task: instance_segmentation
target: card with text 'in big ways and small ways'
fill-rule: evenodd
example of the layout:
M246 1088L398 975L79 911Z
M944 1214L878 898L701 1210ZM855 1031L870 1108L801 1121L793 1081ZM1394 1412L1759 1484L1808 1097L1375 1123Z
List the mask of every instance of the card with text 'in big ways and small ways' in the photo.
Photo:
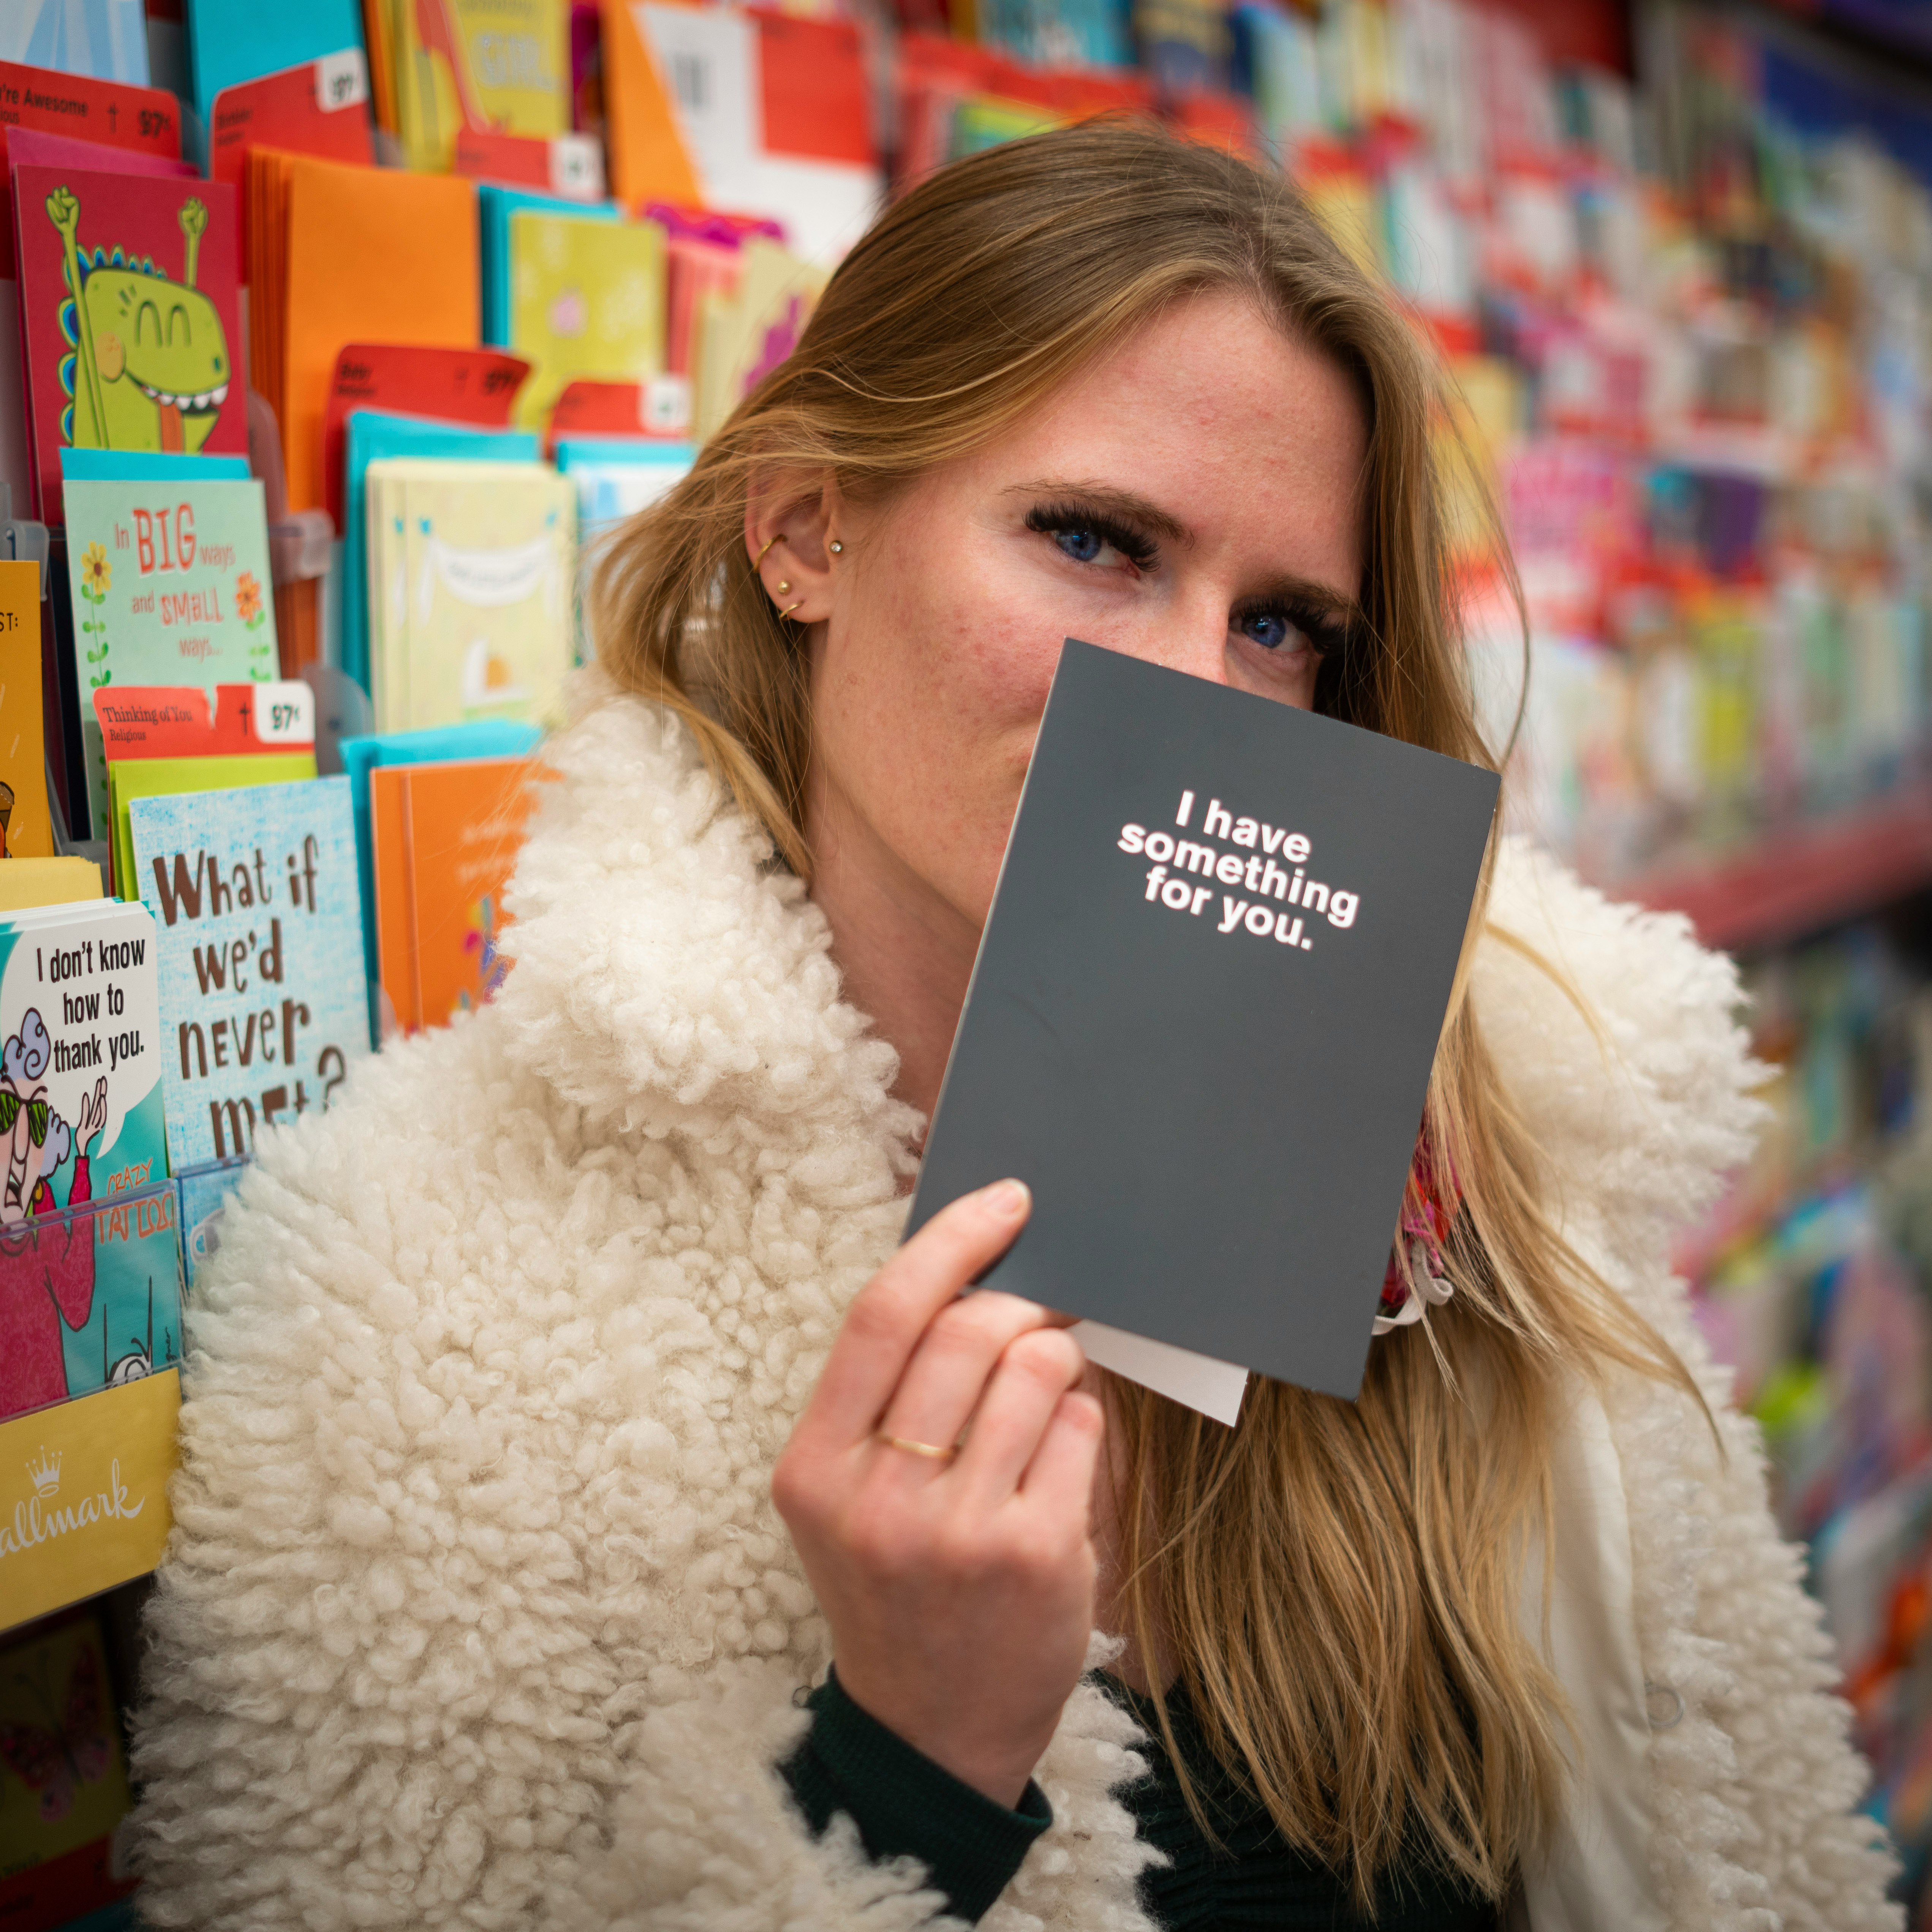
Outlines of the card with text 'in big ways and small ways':
M1358 1393L1435 1053L1484 860L1498 787L1494 774L1394 740L1068 639L1042 723L929 1136L908 1232L971 1188L1012 1174L1034 1190L1032 1219L985 1282L1193 1354L1350 1399Z

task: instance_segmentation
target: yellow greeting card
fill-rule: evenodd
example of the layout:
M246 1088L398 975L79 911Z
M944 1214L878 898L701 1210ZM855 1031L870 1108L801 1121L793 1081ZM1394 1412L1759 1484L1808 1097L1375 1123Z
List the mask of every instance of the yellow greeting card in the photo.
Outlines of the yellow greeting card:
M409 168L446 172L452 165L458 133L463 128L547 138L569 131L568 0L406 0L400 8L394 88L397 118Z
M667 236L654 222L615 223L526 209L508 216L510 273L509 348L532 363L532 372L518 397L514 421L534 429L545 425L556 398L568 382L580 378L641 382L663 371Z
M40 567L34 560L0 560L0 858L49 858L54 850L48 804L44 744Z
M100 899L104 896L100 868L92 859L76 856L17 859L0 870L0 914L44 906Z
M160 1560L171 1524L166 1490L175 1466L179 1371L170 1369L0 1423L0 1601L8 1622L25 1621L151 1571ZM151 1199L107 1211L130 1216L155 1206Z
M370 464L365 482L376 579L370 590L372 676L379 730L404 730L493 718L549 724L560 720L563 682L573 662L576 499L574 482L538 464L398 459Z

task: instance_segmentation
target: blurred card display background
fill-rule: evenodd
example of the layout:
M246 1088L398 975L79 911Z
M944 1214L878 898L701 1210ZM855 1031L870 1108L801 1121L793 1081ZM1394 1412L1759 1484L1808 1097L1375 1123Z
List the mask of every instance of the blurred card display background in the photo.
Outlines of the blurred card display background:
M8 716L44 724L48 812L26 752L7 765L14 850L31 865L88 870L108 833L88 806L139 788L130 765L90 765L104 652L133 652L130 563L68 516L67 490L178 483L214 534L218 493L248 496L247 573L223 584L260 704L232 744L196 712L214 825L242 822L244 752L293 762L291 783L348 782L362 924L338 972L380 1041L488 998L506 968L495 946L526 772L582 636L578 588L609 533L676 482L704 439L796 341L830 273L884 202L947 160L1096 112L1140 112L1291 175L1346 249L1388 288L1450 380L1440 442L1472 685L1488 742L1508 763L1509 817L1612 894L1681 914L1740 961L1768 1104L1756 1157L1680 1253L1703 1328L1766 1432L1778 1507L1825 1608L1917 1924L1932 1926L1932 20L1898 0L797 0L765 8L601 0L27 0L0 10L0 84L20 98L0 220L19 230L0 269L0 554L39 568L4 646ZM64 1836L34 1825L46 1794L0 1763L0 1916L35 1930L131 1923L112 1827L128 1800L117 1712L133 1679L139 1582L1 1636L27 1704L4 1715L67 1738ZM60 309L70 250L138 253L223 317L227 362L148 383L158 435L138 471L118 469L122 363L100 345L77 365ZM226 1170L173 1177L184 1277L217 1244ZM67 229L19 190L50 168L86 172ZM1509 530L1527 622L1478 536L1485 494Z

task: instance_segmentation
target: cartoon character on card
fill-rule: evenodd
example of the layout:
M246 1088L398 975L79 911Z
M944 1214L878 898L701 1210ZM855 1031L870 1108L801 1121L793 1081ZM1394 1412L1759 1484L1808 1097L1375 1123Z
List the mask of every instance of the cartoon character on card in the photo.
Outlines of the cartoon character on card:
M0 1184L0 1417L62 1400L69 1394L62 1324L78 1331L90 1320L95 1284L94 1228L86 1216L71 1216L38 1228L32 1218L56 1210L51 1177L74 1155L66 1206L83 1206L91 1197L90 1154L107 1118L107 1081L104 1075L82 1100L77 1127L70 1128L52 1108L46 1089L52 1046L40 1011L29 1006L17 1030L0 1048L0 1152L7 1167Z
M61 417L62 440L74 446L196 454L207 442L228 395L232 371L220 314L207 295L195 288L196 258L208 218L206 203L190 195L176 218L185 244L183 279L176 283L149 259L96 245L90 256L78 240L82 209L77 196L62 185L47 197L46 212L64 242L64 272L70 295L60 312L60 328L74 351L61 362L61 381L69 401Z
M4 1181L0 1181L0 1225L57 1210L52 1180L72 1153L74 1160L65 1206L81 1205L90 1198L89 1156L107 1119L107 1079L102 1075L90 1094L83 1094L77 1127L72 1128L53 1110L47 1096L46 1076L52 1058L52 1042L38 1008L28 1008L18 1030L0 1049L0 1144L8 1160Z

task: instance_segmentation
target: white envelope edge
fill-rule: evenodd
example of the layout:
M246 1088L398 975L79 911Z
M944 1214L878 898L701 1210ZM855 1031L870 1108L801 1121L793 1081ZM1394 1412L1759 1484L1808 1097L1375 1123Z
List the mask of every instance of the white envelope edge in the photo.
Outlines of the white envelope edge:
M1069 1331L1080 1344L1088 1360L1231 1426L1237 1420L1250 1375L1246 1369L1088 1319L1076 1322Z

